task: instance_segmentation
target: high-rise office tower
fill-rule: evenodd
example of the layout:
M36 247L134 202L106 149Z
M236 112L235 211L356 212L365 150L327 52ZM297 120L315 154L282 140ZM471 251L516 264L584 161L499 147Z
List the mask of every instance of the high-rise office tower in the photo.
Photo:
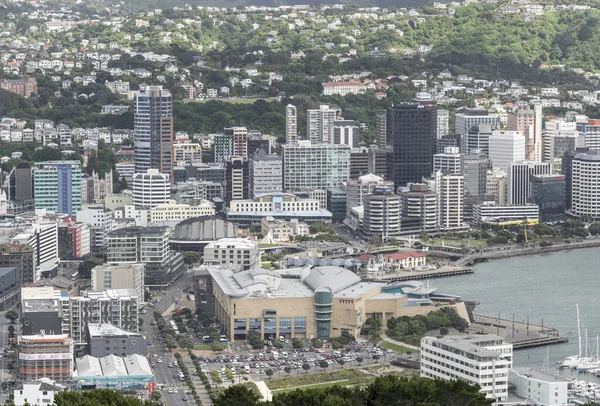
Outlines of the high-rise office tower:
M286 143L291 144L296 143L298 139L297 118L297 107L291 104L286 105Z
M535 121L534 126L534 150L533 159L536 161L541 161L543 153L542 140L543 113L543 108L540 100L534 102L533 106L534 110L534 117Z
M473 211L473 206L484 202L486 191L486 175L489 164L489 160L486 155L475 150L468 154L461 154L461 173L464 177L464 215L465 219L471 219Z
M535 160L536 130L536 113L532 110L519 110L514 113L508 113L507 118L507 130L512 131L516 131L525 137L526 157L525 159L531 160ZM540 142L541 140L541 133L540 135Z
M498 114L490 114L486 109L466 109L464 112L456 114L455 128L455 132L464 136L470 130L472 126L479 124L489 124L493 130L498 129L499 127L499 118Z
M343 145L349 145L353 148L358 148L360 143L359 134L359 128L354 120L335 120L332 129L332 133L330 139L330 144Z
M173 146L174 139L173 132L172 99L171 93L167 90L163 90L161 86L148 86L145 92L137 93L134 100L134 156L136 173L144 173L149 169L156 169L167 175L173 181L173 165L174 161Z
M469 129L467 133L463 137L463 141L461 145L463 153L470 153L474 150L479 150L483 155L489 156L489 139L492 134L492 128L490 124L476 124Z
M448 173L456 175L460 175L461 171L461 155L458 147L446 147L443 153L438 153L433 156L434 161L433 168L433 172L436 172L440 170Z
M337 112L335 109L330 109L328 105L320 105L320 109L311 109L307 110L307 139L314 143L322 142L329 143Z
M506 171L511 163L525 160L525 138L519 131L499 131L495 130L489 140L489 157L492 163L493 168L498 168Z
M464 178L462 175L454 174L439 169L435 174L435 188L437 199L437 221L439 229L444 230L460 229L464 227Z
M34 163L34 193L35 209L43 208L51 212L72 216L82 207L81 182L81 165L79 161L46 161Z
M380 149L385 150L387 143L387 129L386 124L387 118L387 114L385 110L376 112L376 146Z
M427 102L426 104L420 103L401 103L387 108L387 132L393 146L393 178L396 188L404 186L408 183L420 182L424 176L430 176L433 168L433 156L436 152L437 118L437 110L435 102Z
M232 156L243 157L241 158L248 159L248 132L246 127L231 127L229 128L224 128L224 135L229 136L232 141Z
M510 164L507 176L507 191L508 203L512 205L522 205L527 203L531 203L531 177L535 175L549 175L551 167L549 163L543 162L526 161Z

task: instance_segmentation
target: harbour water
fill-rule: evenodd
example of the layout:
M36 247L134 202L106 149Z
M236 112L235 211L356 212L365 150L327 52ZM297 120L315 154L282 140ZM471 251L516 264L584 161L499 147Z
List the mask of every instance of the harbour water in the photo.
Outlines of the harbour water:
M432 280L431 284L442 292L462 295L463 300L471 300L480 302L474 313L497 317L499 312L501 318L511 320L514 314L515 321L526 322L528 317L530 323L540 325L543 319L543 325L558 328L560 335L569 338L568 343L549 346L549 372L559 372L563 376L596 382L600 380L590 375L579 374L575 371L565 370L558 371L555 364L567 356L577 354L578 350L576 303L579 303L582 335L587 331L589 353L595 351L596 335L600 334L600 312L598 308L600 296L600 248L589 248L531 256L516 257L481 263L475 266L475 273ZM546 354L546 347L515 351L514 365L541 368Z

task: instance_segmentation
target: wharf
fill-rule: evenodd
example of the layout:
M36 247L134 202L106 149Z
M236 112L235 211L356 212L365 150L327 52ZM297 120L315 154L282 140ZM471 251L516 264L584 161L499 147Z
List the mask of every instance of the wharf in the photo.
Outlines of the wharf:
M551 327L516 321L503 319L496 317L476 315L474 313L472 322L467 330L472 333L485 333L498 335L513 344L513 349L515 350L568 342L568 339L560 336L558 330Z
M453 266L451 267L443 267L435 270L421 271L399 271L392 273L384 273L373 275L369 274L367 279L373 280L391 282L426 279L450 276L474 273L473 267L467 266Z

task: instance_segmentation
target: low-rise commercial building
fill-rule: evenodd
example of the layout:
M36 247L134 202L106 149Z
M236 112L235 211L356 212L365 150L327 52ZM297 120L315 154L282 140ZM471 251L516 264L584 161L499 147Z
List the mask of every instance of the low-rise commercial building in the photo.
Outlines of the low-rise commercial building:
M261 223L261 232L265 237L265 239L275 242L283 242L290 241L290 236L292 239L296 236L300 236L309 235L310 233L308 224L299 221L296 218L288 222L283 220L279 220L271 217L264 217Z
M500 337L492 335L451 335L440 338L432 337L424 337L421 341L421 376L430 378L450 381L461 380L481 386L481 391L487 397L496 401L505 401L508 396L508 378L509 370L512 366L513 349L511 343L506 342Z
M487 224L503 225L520 224L526 222L529 224L537 224L539 221L539 208L536 204L514 205L498 205L494 203L487 202L482 204L474 206L473 222L480 225Z
M575 404L573 393L573 381L569 379L561 377L539 370L531 368L513 368L509 370L508 378L510 386L514 387L514 394L530 404L538 405L551 406L571 405Z
M396 252L398 253L386 254L383 256L384 262L393 266L396 270L411 269L426 265L426 253L422 252Z
M260 260L261 256L257 242L241 238L224 238L207 244L204 250L204 264L209 265L230 265L235 266L245 270L256 268L260 266Z
M140 334L121 329L111 324L89 323L87 326L87 343L86 354L95 357L104 357L111 354L119 356L126 356L134 354L138 354L144 356L148 355L147 343L146 338Z
M429 297L430 290L412 295L403 290L403 286L363 281L355 272L336 266L290 268L279 272L258 269L236 272L229 267L209 266L200 268L198 272L210 275L209 282L200 275L198 280L207 281L201 285L213 287L211 291L204 290L204 302L214 301L215 315L221 322L226 333L235 340L245 339L248 331L255 330L264 338L289 337L308 338L314 337L323 338L339 336L344 330L357 337L365 320L371 316L379 317L384 324L392 317L426 314L438 308ZM462 317L467 317L463 302L452 305Z
M264 217L271 217L288 221L294 219L307 222L316 221L331 222L332 213L322 207L318 199L303 199L293 194L283 193L273 193L259 196L253 200L232 200L229 204L229 209L227 215L227 220L243 224L260 223Z
M73 380L77 383L77 388L81 390L98 389L127 390L139 390L148 389L149 384L154 383L154 377L148 361L146 357L138 354L135 354L124 357L120 357L113 355L109 355L101 358L97 358L89 355L76 359L76 369L73 373Z
M211 202L205 200L193 205L187 204L180 204L173 200L156 206L150 210L150 222L152 223L183 220L198 217L215 215L215 205Z

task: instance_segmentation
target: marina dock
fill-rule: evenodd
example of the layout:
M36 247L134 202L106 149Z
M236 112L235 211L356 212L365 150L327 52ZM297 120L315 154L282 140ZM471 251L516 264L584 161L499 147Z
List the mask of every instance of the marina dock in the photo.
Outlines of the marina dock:
M480 333L495 334L502 337L508 342L512 343L515 350L568 342L568 339L560 336L558 330L549 326L537 325L520 321L507 320L501 318L474 314L472 322L467 331L473 333Z
M443 267L435 270L423 271L399 271L392 273L383 273L380 275L369 275L368 279L380 281L393 282L426 279L459 275L474 273L473 267L467 266L453 266L451 267Z

